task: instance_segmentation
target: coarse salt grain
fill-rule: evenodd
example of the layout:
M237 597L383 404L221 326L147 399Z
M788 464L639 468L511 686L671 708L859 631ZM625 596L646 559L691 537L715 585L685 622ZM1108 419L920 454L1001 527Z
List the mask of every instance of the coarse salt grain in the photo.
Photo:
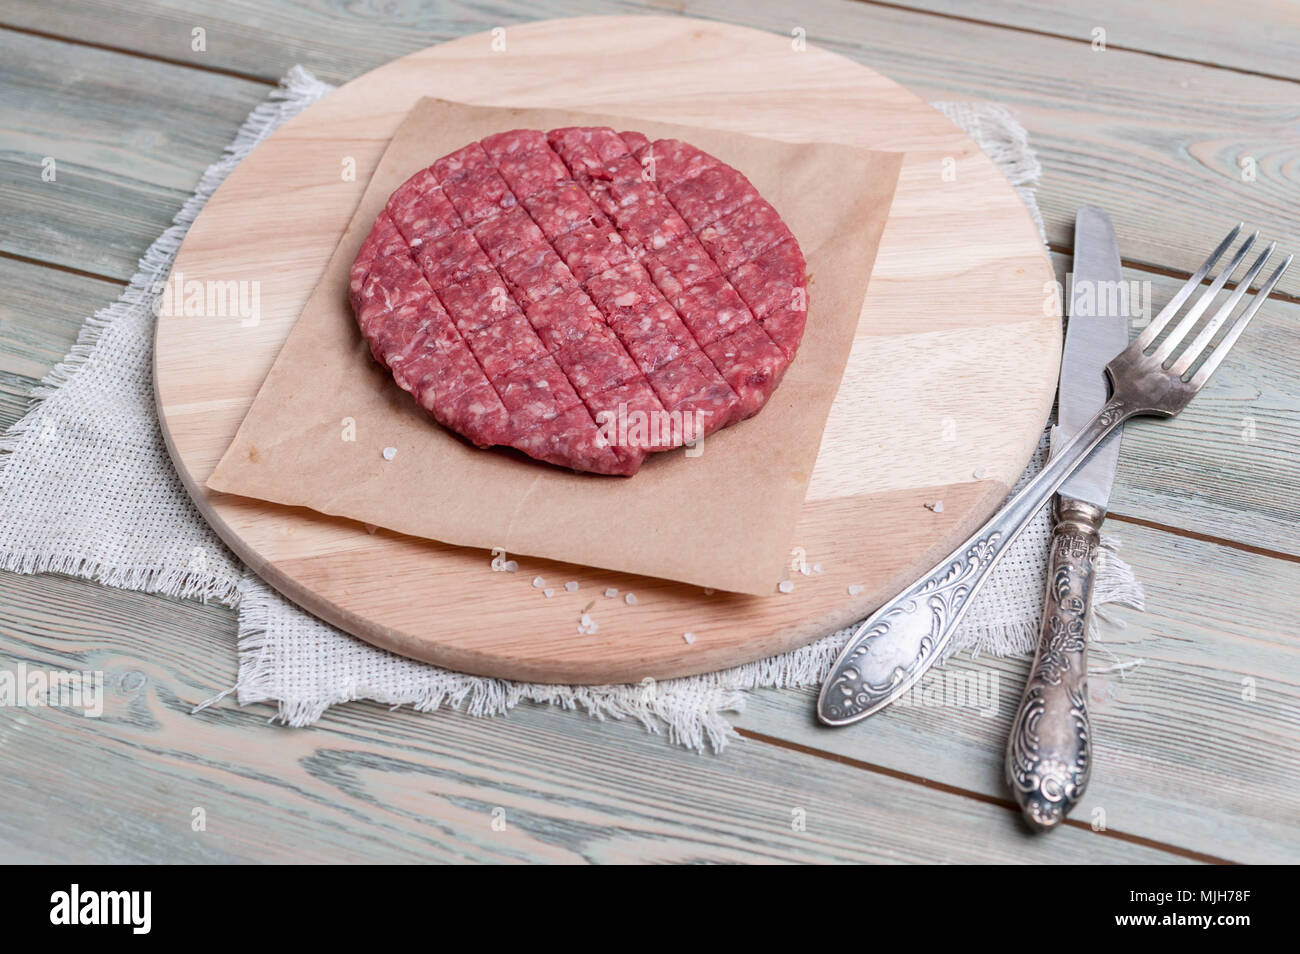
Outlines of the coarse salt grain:
M544 587L545 582L543 578L537 575L532 581L532 586L535 588L540 588Z
M553 597L555 593L554 589L550 588L543 589L543 595L548 599Z
M988 472L986 468L981 467L973 472L973 479L980 480L987 478Z
M392 461L397 453L397 449L391 446L383 448L382 454L385 460Z
M692 632L687 632L683 634L684 641L688 644L693 644L695 641L695 634Z
M822 564L818 563L813 565L813 572L817 574L823 573L823 569Z
M634 593L629 592L625 595L624 600L627 605L636 605L638 601Z
M606 588L603 595L607 598L612 598L618 596L618 589L610 587L612 588Z
M926 503L924 506L932 511L936 513L942 513L944 510L944 505L942 499L933 503Z
M575 592L579 589L579 585L577 581L567 581L564 586L565 590L569 592Z
M793 592L794 586L792 581L787 580L785 581L781 581L778 585L778 590L784 594L789 594Z
M847 591L850 596L856 596L863 592L864 586L855 584L847 586Z

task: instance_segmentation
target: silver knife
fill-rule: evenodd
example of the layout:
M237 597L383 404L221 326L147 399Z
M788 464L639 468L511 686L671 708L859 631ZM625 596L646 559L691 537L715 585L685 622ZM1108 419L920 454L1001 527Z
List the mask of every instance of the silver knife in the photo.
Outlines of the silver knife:
M857 629L837 656L821 689L817 705L818 719L831 726L846 726L874 714L905 694L941 656L978 590L1025 526L1069 474L1069 469L1045 468L980 528L925 575L876 610ZM1124 348L1120 339L1104 357L1111 358ZM1105 388L1100 375L1093 385ZM1074 326L1086 331L1087 321Z
M1060 487L1055 503L1057 521L1051 541L1041 632L1035 660L1015 719L1006 754L1007 777L1026 820L1035 830L1048 830L1061 822L1085 791L1091 770L1090 731L1086 701L1086 644L1101 523L1105 517L1120 448L1120 431L1118 427ZM1070 319L1064 347L1058 398L1058 419L1052 446L1063 447L1106 403L1110 391L1104 365L1128 344L1128 313L1117 246L1111 222L1103 211L1083 206L1076 215Z

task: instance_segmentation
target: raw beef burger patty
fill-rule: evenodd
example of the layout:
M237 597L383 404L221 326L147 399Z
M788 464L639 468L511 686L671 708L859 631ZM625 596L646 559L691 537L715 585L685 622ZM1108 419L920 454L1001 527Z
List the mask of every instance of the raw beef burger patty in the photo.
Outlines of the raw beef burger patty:
M650 452L670 449L757 413L771 396L801 341L806 315L805 262L797 242L779 216L741 173L686 143L600 127L572 127L543 132L518 129L472 143L415 174L392 194L358 253L349 277L352 307L373 355L434 419L480 446L508 445L540 460L581 471L631 475Z

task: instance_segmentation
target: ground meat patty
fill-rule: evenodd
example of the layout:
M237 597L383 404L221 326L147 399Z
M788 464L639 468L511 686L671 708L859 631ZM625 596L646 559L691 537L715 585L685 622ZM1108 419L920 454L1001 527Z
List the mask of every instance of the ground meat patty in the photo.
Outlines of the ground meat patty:
M802 338L807 308L805 261L793 234L741 173L686 143L600 127L573 127L548 131L514 130L469 144L411 177L392 194L352 264L349 287L353 310L373 355L436 421L481 446L510 446L540 460L584 472L631 475L651 452L669 450L757 413L772 395Z

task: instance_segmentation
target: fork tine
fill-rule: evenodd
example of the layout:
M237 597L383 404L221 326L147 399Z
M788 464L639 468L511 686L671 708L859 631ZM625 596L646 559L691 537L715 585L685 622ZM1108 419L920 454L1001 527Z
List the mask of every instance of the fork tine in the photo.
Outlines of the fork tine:
M1153 359L1163 364L1176 347L1198 322L1201 316L1212 303L1227 281L1236 270L1259 235L1257 230L1243 243L1234 256L1164 340L1153 354ZM1249 284L1249 277L1244 283Z
M1276 248L1276 241L1266 248L1246 274L1233 292L1207 323L1191 344L1186 347L1179 358L1169 369L1173 374L1181 376L1188 370L1212 339L1218 330L1235 309ZM1162 362L1172 349L1163 346L1153 357Z
M1198 371L1190 380L1189 384L1194 391L1199 390L1214 372L1236 342L1247 325L1271 293L1274 287L1292 262L1293 256L1289 256L1275 269L1266 282L1256 293L1252 301L1230 327L1223 339L1210 353Z
M1137 340L1138 350L1145 351L1168 322L1174 316L1194 290L1201 284L1210 269L1221 256L1233 243L1245 224L1240 222L1229 233L1141 334Z

